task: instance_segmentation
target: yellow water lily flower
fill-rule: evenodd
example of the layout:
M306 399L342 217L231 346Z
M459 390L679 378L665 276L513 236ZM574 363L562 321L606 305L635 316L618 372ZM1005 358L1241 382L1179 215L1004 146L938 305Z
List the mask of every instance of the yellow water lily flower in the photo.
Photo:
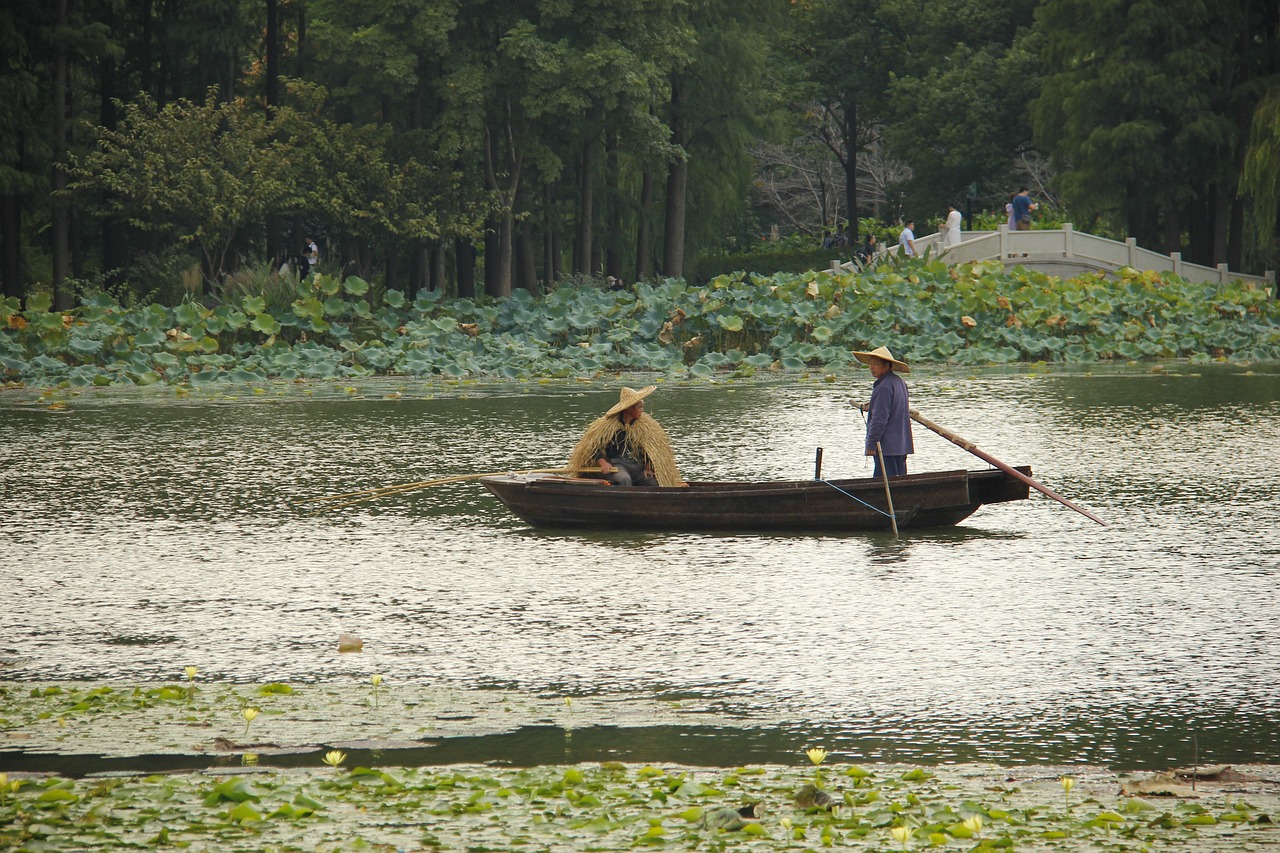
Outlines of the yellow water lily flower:
M1063 776L1060 781L1064 792L1069 793L1073 788L1075 784L1074 778L1069 776Z
M346 760L346 754L338 750L331 750L323 758L324 762L332 767L337 768Z
M914 828L903 825L890 827L890 833L894 839L905 846L906 842L914 835Z
M193 680L199 671L197 667L193 666L187 666L185 669L185 673L189 680Z
M962 822L963 826L976 836L980 834L983 826L983 821L981 815L973 815Z
M806 753L811 762L815 765L820 765L825 759L827 755L827 751L822 748L814 747L816 748L810 748Z

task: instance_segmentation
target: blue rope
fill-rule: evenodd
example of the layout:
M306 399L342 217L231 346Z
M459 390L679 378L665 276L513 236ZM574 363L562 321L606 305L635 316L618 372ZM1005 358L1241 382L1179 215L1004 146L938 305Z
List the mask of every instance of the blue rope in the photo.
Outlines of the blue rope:
M842 489L829 481L821 478L820 481L830 486L836 490L866 507L888 518L896 518L896 513L891 514L874 506Z

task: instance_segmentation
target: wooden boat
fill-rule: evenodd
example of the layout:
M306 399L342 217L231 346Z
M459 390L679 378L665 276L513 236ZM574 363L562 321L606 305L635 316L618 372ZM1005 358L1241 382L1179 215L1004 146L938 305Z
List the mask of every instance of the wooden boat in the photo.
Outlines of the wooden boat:
M690 482L688 487L613 487L600 478L573 478L541 474L509 474L481 477L480 482L517 516L532 525L545 527L664 530L800 530L847 531L891 529L883 480L875 479L812 480L757 482ZM1029 484L1000 469L912 474L889 480L899 529L916 529L956 525L983 505L1027 499ZM1029 477L1029 466L1015 469Z

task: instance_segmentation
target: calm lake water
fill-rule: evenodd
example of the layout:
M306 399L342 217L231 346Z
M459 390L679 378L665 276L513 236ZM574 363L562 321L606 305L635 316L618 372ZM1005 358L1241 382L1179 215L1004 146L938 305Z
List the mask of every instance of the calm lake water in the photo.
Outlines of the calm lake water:
M840 761L1096 763L1118 768L1163 767L1200 762L1280 762L1280 490L1280 366L1145 366L972 372L923 367L909 377L915 407L1009 464L1031 464L1038 479L1110 522L1105 529L1045 497L987 507L955 529L907 535L593 534L529 529L475 483L460 483L313 516L294 509L290 500L452 475L561 465L584 425L616 401L621 382L448 386L408 382L347 387L280 384L177 399L171 389L129 393L84 391L57 411L25 391L0 395L0 681L178 682L186 665L199 665L203 678L240 682L366 682L371 671L395 682L578 695L606 692L664 698L701 697L756 721L739 731L635 731L635 754L700 763L774 760L819 741ZM863 422L847 401L870 393L865 371L836 380L662 384L646 408L666 426L689 479L808 478L820 445L827 477L871 475L860 448ZM984 463L917 426L912 471L984 467ZM340 631L364 638L362 655L332 654Z

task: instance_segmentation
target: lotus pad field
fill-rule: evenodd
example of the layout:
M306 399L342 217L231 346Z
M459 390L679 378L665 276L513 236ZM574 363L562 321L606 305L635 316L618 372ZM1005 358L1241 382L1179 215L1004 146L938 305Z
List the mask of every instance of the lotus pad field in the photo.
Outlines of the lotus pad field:
M917 850L1198 851L1280 849L1280 767L1198 768L1188 774L1120 774L1097 767L908 766L841 762L816 744L786 766L698 767L666 763L576 762L528 767L469 763L408 767L395 761L407 744L428 747L431 741L387 739L462 736L535 724L558 726L569 754L576 725L612 725L621 744L633 726L701 722L736 724L711 708L615 697L593 700L385 687L378 679L366 689L199 684L143 688L41 685L4 688L5 749L66 755L87 754L109 740L131 769L71 778L37 771L0 773L0 848L35 851L149 849L228 851L449 850L605 851L650 848L681 850ZM201 771L151 772L158 754L218 752L220 759Z
M107 294L96 294L71 312L50 311L48 295L0 302L0 380L29 387L171 384L183 389L214 383L391 376L514 379L588 377L619 371L654 371L677 377L751 376L763 371L832 370L850 365L852 350L886 343L907 361L979 365L1025 362L1090 363L1109 360L1280 361L1280 306L1271 293L1238 282L1222 285L1191 284L1173 276L1124 268L1113 278L1095 274L1064 280L990 261L953 266L938 261L910 260L852 273L730 274L696 286L671 278L616 292L584 284L566 284L538 297L522 290L505 299L448 299L427 290L411 299L399 291L377 289L361 279L315 276L299 281L268 279L250 293L227 293L217 301L123 307Z

